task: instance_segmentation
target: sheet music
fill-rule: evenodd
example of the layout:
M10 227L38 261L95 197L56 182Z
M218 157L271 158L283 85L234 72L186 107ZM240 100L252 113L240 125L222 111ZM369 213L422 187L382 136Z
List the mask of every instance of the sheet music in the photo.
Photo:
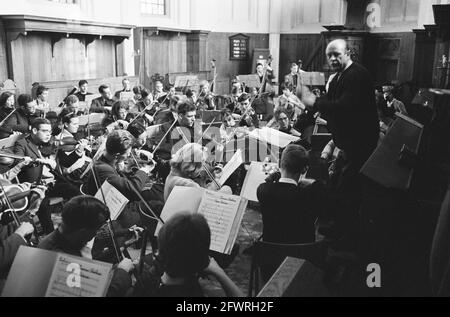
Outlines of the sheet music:
M132 92L121 92L120 95L120 100L122 101L126 101L133 100L134 96L134 93Z
M79 124L80 126L84 126L90 124L90 125L94 124L98 124L102 123L106 115L102 113L92 113L92 114L80 116L79 119Z
M103 202L106 200L106 204L109 209L111 217L111 220L117 220L123 210L129 201L124 195L107 181L105 181L102 186L100 190L96 193L95 198L96 198ZM104 199L103 197L104 193ZM102 193L103 190L103 194Z
M256 129L252 131L249 135L249 137L253 138L268 144L274 145L280 148L284 148L291 143L299 140L300 138L290 135L268 127L264 127L263 129Z
M223 185L236 170L244 163L241 149L238 149L231 159L230 160L225 166L223 169L223 173L219 181L219 185L223 186Z
M235 218L241 202L241 198L237 196L227 195L222 193L205 190L198 211L198 213L205 217L210 227L211 233L211 243L210 250L221 253L225 253L225 252Z
M112 265L104 263L86 261L81 258L63 254L58 254L46 293L45 297L101 297L105 295L110 282L110 273ZM72 279L71 275L78 275L70 266L73 268L73 264L78 265L80 269L79 276L81 277L79 285L70 288L68 281Z
M264 183L266 178L269 176L266 171L279 165L275 163L251 162L251 164L243 184L240 196L251 201L258 202L257 195L257 190L259 186Z

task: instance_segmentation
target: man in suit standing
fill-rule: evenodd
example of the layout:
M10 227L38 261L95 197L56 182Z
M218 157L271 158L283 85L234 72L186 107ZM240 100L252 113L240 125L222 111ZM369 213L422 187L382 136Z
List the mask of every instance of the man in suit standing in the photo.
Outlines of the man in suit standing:
M362 179L358 172L376 148L379 137L379 124L373 83L369 72L361 65L352 61L351 52L345 40L340 39L330 42L325 52L330 65L336 73L329 84L329 89L326 96L319 98L312 93L303 89L303 101L306 105L318 107L323 119L327 120L329 129L332 134L335 145L343 150L345 160L342 175L336 189L341 205L336 221L344 234L354 237L357 231L358 223L358 210L360 206Z

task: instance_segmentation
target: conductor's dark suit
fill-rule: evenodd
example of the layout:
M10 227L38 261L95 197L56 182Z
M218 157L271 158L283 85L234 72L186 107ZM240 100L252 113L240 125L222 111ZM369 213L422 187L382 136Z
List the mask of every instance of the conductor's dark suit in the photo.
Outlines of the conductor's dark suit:
M376 148L379 137L379 123L374 88L369 72L359 64L354 63L341 73L336 75L330 84L328 92L326 96L318 99L315 104L328 124L328 128L332 134L335 145L344 151L344 159L341 177L337 181L336 196L338 200L337 221L344 232L348 234L351 241L358 241L354 236L357 232L359 222L358 213L361 202L363 180L359 173L362 167Z

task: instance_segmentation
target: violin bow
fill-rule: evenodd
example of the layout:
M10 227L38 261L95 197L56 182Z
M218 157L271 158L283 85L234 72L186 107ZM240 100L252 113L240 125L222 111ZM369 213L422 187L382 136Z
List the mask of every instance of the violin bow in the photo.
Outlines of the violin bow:
M161 139L157 146L155 148L152 153L153 154L157 151L164 141L168 135L173 129L176 123L177 123L177 119L176 121L175 119L171 126Z
M211 174L206 165L203 161L202 164L202 166L205 171L207 175L216 186L220 189L221 187L217 181L216 181L215 177ZM178 129L181 134L184 141L188 144L190 143L187 137L182 129Z
M7 120L11 116L17 111L17 108L16 108L12 111L10 111L12 112L8 114L0 123L0 127L3 126L3 125Z
M108 231L110 232L112 244L113 244L115 255L118 262L119 263L121 262L123 258L120 254L118 246L115 235L114 229L112 226L112 220L110 215L107 223L108 227ZM105 205L106 206L107 206L106 199L104 192L102 188L99 184L98 176L95 169L95 160L93 160L93 163L91 168L95 184L96 184L97 190L100 190L103 201Z

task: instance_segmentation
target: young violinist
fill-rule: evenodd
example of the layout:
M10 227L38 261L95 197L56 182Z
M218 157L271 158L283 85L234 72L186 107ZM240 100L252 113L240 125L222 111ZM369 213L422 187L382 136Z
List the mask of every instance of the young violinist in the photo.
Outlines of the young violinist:
M239 113L241 117L240 118L239 126L242 127L255 128L259 128L259 120L257 115L255 111L252 107L250 100L250 95L246 93L243 93L239 98L238 100L239 104Z
M148 176L151 171L151 167L147 165L142 166L132 175L126 178L124 174L125 170L125 163L131 155L133 145L135 141L133 136L127 131L121 130L117 130L109 134L106 143L106 151L94 164L94 168L89 174L85 190L87 194L95 195L106 179L107 181L131 201L140 201L139 197L135 193L134 189L142 189L148 180Z
M62 173L70 180L74 182L79 182L81 178L79 178L89 164L91 160L89 157L92 153L87 140L77 140L76 136L79 129L79 120L78 116L67 108L62 111L61 115L61 123L63 127L63 131L59 135L55 136L57 151L56 158Z
M18 101L19 108L4 122L3 127L1 132L0 130L0 138L4 138L8 137L12 134L26 134L30 132L30 126L32 121L40 116L41 114L36 107L36 103L29 94L23 94L18 97L17 103Z
M217 187L217 179L218 175L213 172L209 172L205 170L208 166L208 154L206 149L202 145L191 143L183 146L173 157L171 161L171 171L166 180L164 191L164 197L166 201L175 186L197 187L195 188L201 187L216 191L220 191L231 194L232 193L231 189L227 186L220 188ZM215 178L213 180L208 174Z
M129 113L129 107L127 103L123 101L116 101L112 107L111 114L105 118L102 124L106 129L109 134L114 130L118 130L127 129L129 123L133 120L134 116L133 114Z
M77 196L66 203L62 211L62 222L59 227L40 242L38 248L57 252L61 252L72 255L92 259L91 252L85 252L85 245L96 236L97 231L107 222L110 217L109 208L96 198L88 196ZM133 262L128 259L123 259L114 270L111 284L106 295L115 297L124 296L126 291L131 287L131 278L129 274L134 268Z

